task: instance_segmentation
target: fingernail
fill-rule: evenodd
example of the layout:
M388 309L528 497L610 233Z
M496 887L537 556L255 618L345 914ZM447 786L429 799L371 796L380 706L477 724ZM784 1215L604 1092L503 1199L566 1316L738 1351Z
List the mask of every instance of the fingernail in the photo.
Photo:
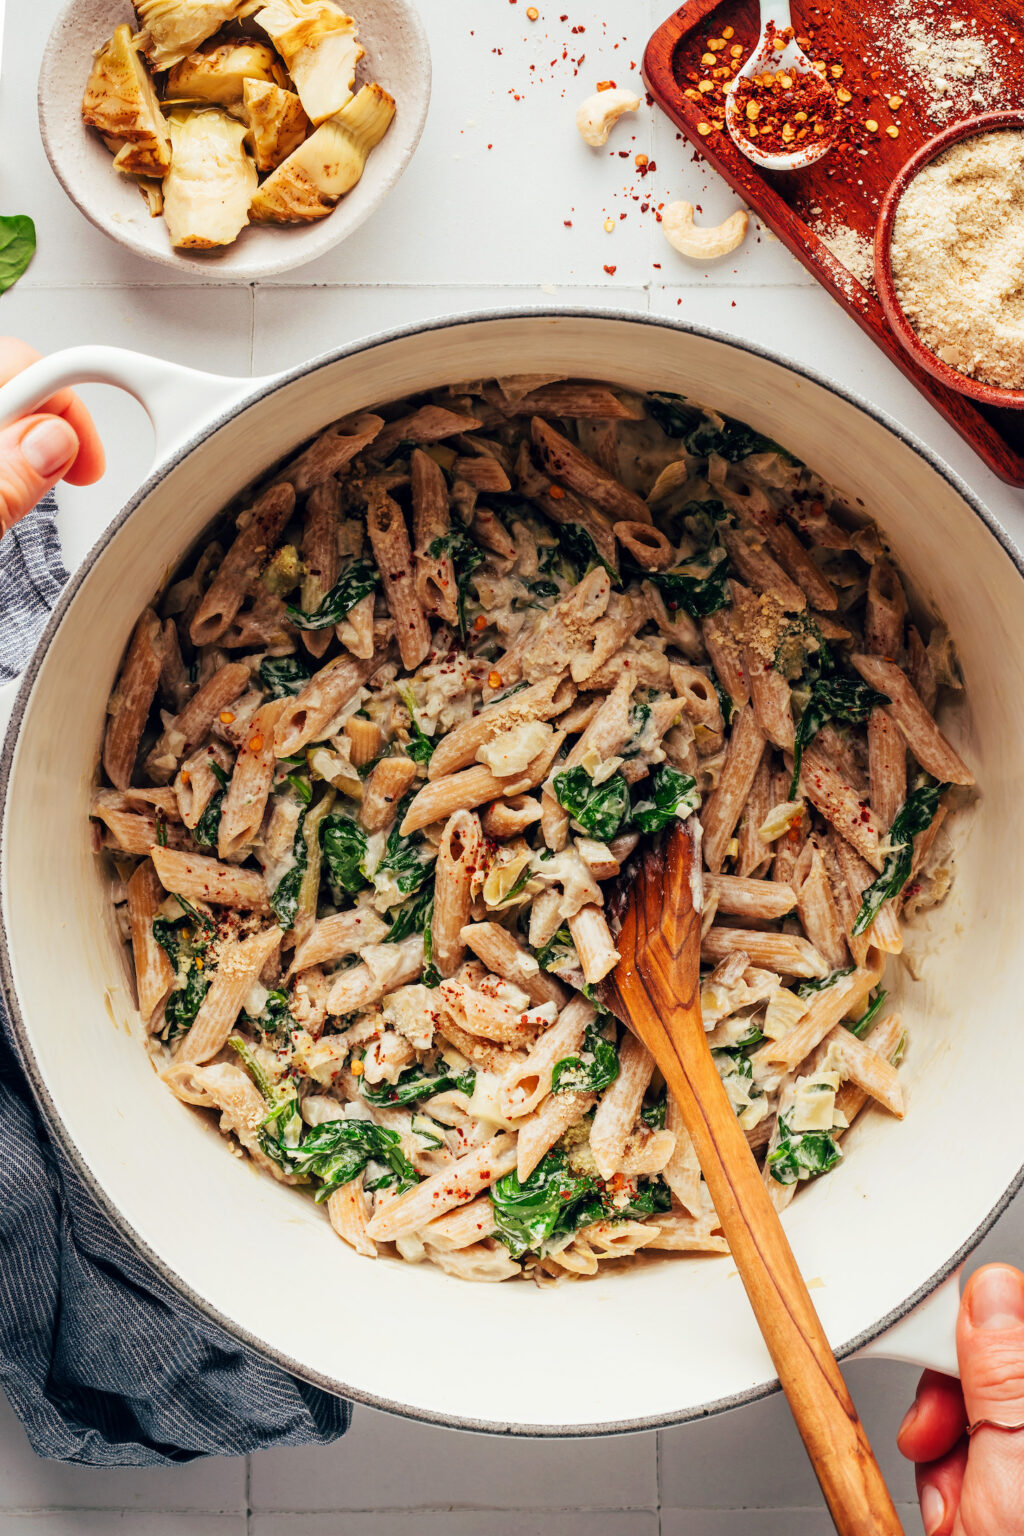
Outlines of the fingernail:
M935 1536L942 1526L945 1516L945 1506L942 1494L935 1485L926 1484L921 1488L920 1501L921 1513L925 1536Z
M38 423L22 439L21 450L30 467L40 476L46 478L52 477L67 464L76 451L77 439L73 430L67 423L53 419Z
M971 1284L969 1296L969 1310L972 1323L980 1329L997 1330L1018 1326L1024 1323L1024 1281L1016 1271L1002 1266L995 1266L979 1271Z
M905 1415L901 1423L897 1432L897 1442L901 1439L905 1432L909 1430L917 1418L919 1411L919 1402L915 1400Z

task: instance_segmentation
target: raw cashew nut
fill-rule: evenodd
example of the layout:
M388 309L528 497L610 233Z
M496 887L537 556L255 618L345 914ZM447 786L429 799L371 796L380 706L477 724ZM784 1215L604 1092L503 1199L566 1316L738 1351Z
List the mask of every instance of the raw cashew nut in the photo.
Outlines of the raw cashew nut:
M694 206L684 201L677 201L663 210L662 225L663 233L675 250L685 256L699 260L713 259L734 251L743 241L746 235L749 221L746 210L737 210L719 225L712 227L699 227L694 224Z
M613 87L598 92L585 100L578 108L576 122L579 133L588 145L598 148L607 142L612 126L625 113L638 111L642 100L634 93L623 88Z

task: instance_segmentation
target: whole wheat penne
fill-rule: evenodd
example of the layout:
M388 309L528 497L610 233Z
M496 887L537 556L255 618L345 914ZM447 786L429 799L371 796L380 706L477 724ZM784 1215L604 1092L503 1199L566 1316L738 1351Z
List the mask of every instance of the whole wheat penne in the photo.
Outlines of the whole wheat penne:
M237 533L191 619L189 634L193 645L198 647L214 643L224 634L241 607L250 584L267 561L295 507L295 491L289 484L270 486L237 520Z
M346 1016L380 1001L385 994L418 979L423 969L423 935L417 932L398 943L366 944L360 951L363 963L340 972L335 980L327 999L327 1012L333 1015Z
M291 963L290 975L314 966L329 965L351 954L357 953L366 945L380 943L388 932L388 924L370 907L357 907L320 919L296 949Z
M372 591L355 603L344 617L335 627L335 634L338 640L352 656L366 661L374 656L374 621L375 595Z
M842 922L821 855L813 843L809 842L805 851L806 869L797 868L797 908L804 930L810 941L827 962L830 970L838 970L846 965L849 957Z
M461 931L461 938L464 945L468 946L489 971L511 982L527 994L534 1005L553 1002L561 1009L569 998L569 991L557 978L542 970L534 956L521 946L508 930L496 922L475 922L466 924Z
M483 1146L475 1148L456 1160L454 1164L402 1194L375 1213L368 1225L368 1235L376 1241L387 1241L422 1228L430 1221L467 1202L516 1167L516 1141L508 1134L499 1134Z
M169 823L158 813L152 814L142 811L134 812L121 809L107 801L104 791L96 791L89 813L94 817L103 821L109 830L111 841L110 845L130 854L144 857L153 843L161 841L167 849L186 850L195 846L188 830L179 824Z
M545 468L554 480L583 496L614 519L646 523L651 523L651 514L646 502L605 471L552 426L538 416L531 421L531 435Z
M791 912L796 905L796 897L791 887L766 880L708 873L703 876L705 899L713 894L717 896L717 910L719 914L774 921Z
M373 446L373 460L383 462L401 443L432 444L462 433L471 432L482 424L478 416L455 412L436 405L426 405L405 416L389 421L380 433Z
M653 1073L654 1062L647 1048L635 1037L627 1034L620 1047L618 1076L600 1098L591 1129L590 1148L601 1177L607 1180L617 1171L629 1137L638 1118L643 1099Z
M837 1026L826 1036L821 1048L830 1064L837 1064L843 1077L849 1079L899 1119L904 1117L904 1097L896 1070L874 1047L859 1039L845 1027Z
M681 1111L673 1095L668 1093L666 1108L666 1129L673 1133L675 1140L672 1155L662 1171L662 1175L676 1199L681 1203L692 1216L697 1216L703 1209L701 1193L701 1171L694 1144L685 1127Z
M840 1021L862 1005L881 976L884 960L876 964L856 968L851 974L839 978L808 999L807 1011L795 1027L777 1040L766 1040L750 1058L755 1079L772 1070L793 1071L821 1042Z
M338 533L341 509L341 486L333 476L314 486L307 499L305 521L300 551L305 572L300 586L299 605L305 613L314 613L337 582L340 572L340 555ZM301 631L301 637L306 650L315 657L322 657L331 642L331 627L319 630Z
M753 964L768 967L782 974L804 978L823 978L829 974L829 964L808 940L794 935L730 928L713 924L702 937L700 958L707 963L716 964L738 950L745 952Z
M862 893L873 880L875 872L844 839L836 839L833 846L838 865L859 912ZM903 943L895 903L890 899L883 904L870 927L863 936L879 950L885 953L902 953Z
M592 418L642 420L644 415L643 406L637 399L613 391L605 385L597 383L556 382L543 385L511 401L500 397L499 409L509 416L537 415L553 418Z
M674 563L675 556L673 547L666 535L650 523L634 521L620 521L613 524L613 531L620 544L632 557L636 563L646 570L663 570Z
M577 495L556 484L533 466L527 445L523 443L516 464L519 492L535 503L550 521L563 526L579 526L588 534L601 560L612 571L618 574L618 548L612 528L613 518L601 510L585 496Z
M169 893L185 896L189 901L232 906L241 910L265 913L270 911L263 874L259 872L221 863L209 857L154 845L147 850L163 886Z
M539 1037L524 1061L507 1072L501 1083L499 1102L506 1119L517 1120L533 1112L552 1091L552 1073L558 1062L578 1054L583 1042L585 1031L596 1020L596 1011L586 998L575 996L564 1008L555 1023Z
M363 1188L363 1175L361 1174L332 1192L327 1201L327 1211L333 1230L358 1253L364 1257L377 1258L377 1246L367 1233L369 1210Z
M372 672L372 661L342 655L335 658L318 671L294 698L288 699L276 723L274 735L274 753L277 758L293 756L310 742L322 740L329 725L343 707L349 704Z
M723 719L720 704L712 682L707 673L696 667L674 662L670 668L672 686L682 709L692 721L710 731L719 732L723 731Z
M500 841L521 834L542 818L542 809L540 801L528 795L519 795L493 803L485 809L481 817L482 830L487 838Z
M108 720L104 737L103 766L111 782L119 789L125 789L130 784L144 728L155 696L166 654L161 623L152 609L147 608L136 625L108 708Z
M383 744L383 737L380 727L375 722L351 715L345 722L344 733L351 744L350 751L350 760L355 767L363 767L374 762L379 755Z
M452 471L454 479L462 481L480 492L492 494L504 494L510 492L511 484L507 474L499 461L487 452L469 455L461 455L456 460ZM493 523L498 523L493 513L481 508L478 512L485 512L488 534L494 532ZM494 548L480 530L480 541L489 547Z
M254 841L262 823L275 772L274 737L277 722L286 706L286 700L272 700L257 711L240 747L223 803L218 830L218 856L224 860L236 857Z
M267 1106L255 1084L243 1069L231 1063L219 1062L202 1065L178 1057L162 1075L169 1087L186 1102L217 1108L220 1112L220 1126L222 1133L234 1135L256 1164L282 1183L294 1184L299 1181L295 1175L285 1173L265 1152L260 1139L267 1112Z
M718 680L732 701L735 710L740 711L750 701L750 691L742 661L741 650L732 632L728 615L721 610L701 620L701 630L703 641Z
M974 776L938 727L914 689L908 677L895 663L881 656L862 654L851 654L851 662L870 685L890 697L888 710L905 737L910 750L923 768L941 781L962 784L974 784Z
M493 1204L488 1196L482 1195L470 1202L431 1220L421 1230L420 1236L426 1245L446 1251L458 1251L489 1237L495 1231L496 1223Z
M919 632L912 624L907 630L907 673L922 703L929 714L933 714L937 700L938 687L931 658Z
M301 836L305 851L304 866L298 890L295 913L291 927L291 936L297 944L310 933L315 925L323 858L320 839L320 826L333 807L338 792L331 787L307 811L302 821Z
M820 846L843 931L846 944L856 965L864 966L871 943L870 932L854 935L853 931L860 908L860 896L852 891L846 873L847 859L857 862L873 876L873 872L859 857L846 841L838 836L834 828L829 828L827 836Z
M165 951L153 935L153 918L165 899L165 892L149 859L138 864L127 884L127 905L136 978L139 1010L142 1020L148 1024L173 987L175 980L175 972Z
M483 852L483 837L478 817L470 811L458 810L448 818L440 839L435 870L433 913L431 923L434 964L442 977L452 977L465 956L466 944L463 933L469 918L473 877L480 866Z
M762 734L780 750L792 752L795 739L795 730L792 713L790 688L785 679L770 661L764 661L753 653L749 647L744 647L743 654L755 717Z
M891 563L884 559L876 559L870 569L864 619L864 638L865 650L876 655L892 658L903 652L907 602L900 579Z
M411 803L401 824L400 833L404 836L448 816L455 810L461 808L472 809L501 797L519 795L536 787L546 775L564 739L564 733L556 732L545 750L534 760L523 774L515 778L499 779L481 764L424 785Z
M240 941L226 943L221 948L212 982L191 1026L176 1052L175 1060L206 1063L223 1049L247 997L267 962L281 945L282 930L275 926Z
M416 590L410 541L401 509L381 488L371 495L367 510L367 531L381 576L386 602L396 625L396 636L403 664L411 672L423 661L430 648L430 629Z
M163 625L160 643L162 661L159 682L159 694L161 702L174 713L179 713L194 690L194 685L190 678L184 663L177 626L173 618L168 618Z
M410 459L413 518L413 545L415 552L415 590L423 610L440 618L446 623L455 624L458 616L457 589L452 556L444 545L450 524L449 496L444 476L438 463L420 449L414 449ZM432 555L430 546L439 546Z
M615 946L604 911L598 906L589 903L567 919L568 925L587 984L594 984L601 980L613 970L619 959L619 953Z
M734 830L749 796L765 745L765 739L756 721L753 709L748 705L739 711L734 719L724 768L717 786L705 800L700 816L703 832L704 861L710 871L717 873L721 870Z
M641 585L641 593L649 615L660 632L664 635L691 661L699 660L704 650L701 632L693 618L683 608L677 608L670 615L659 589L651 581L644 581Z
M880 1059L892 1064L905 1038L905 1033L901 1016L898 1012L887 1015L876 1024L868 1036L871 1052ZM842 1085L836 1097L835 1110L851 1124L872 1096L862 1087L851 1079ZM835 1133L837 1137L843 1135L845 1128L840 1128Z
M765 752L756 771L746 803L741 814L738 832L738 852L735 866L738 876L747 877L767 863L772 858L772 845L762 836L761 829L773 805L772 793L774 774L769 753Z
M767 507L762 508L752 504L749 514L765 535L769 545L784 570L790 574L803 591L811 607L829 612L836 609L838 600L835 589L816 564L804 546L781 516Z
M541 795L541 834L546 847L551 850L557 852L565 848L568 838L570 818L560 805L551 790L545 787Z
M507 731L532 721L545 721L560 715L572 702L576 694L575 686L563 675L553 674L539 683L487 707L443 736L436 746L428 766L428 778L434 779L442 778L473 763L480 747Z
M229 725L235 718L232 706L250 684L250 668L240 661L223 664L197 691L186 704L181 712L165 729L145 759L146 770L153 782L166 784L170 782L182 761L206 740L212 726L219 718Z
M382 418L370 413L363 413L336 422L320 433L318 437L281 471L280 480L291 485L298 495L303 495L345 469L350 462L379 436L384 425Z
M233 755L223 743L212 740L183 761L174 779L171 790L164 789L159 793L173 795L179 818L191 831L198 825L212 801L222 790L224 778L229 777L233 766Z
M906 741L887 710L878 707L870 713L867 726L870 789L872 808L880 830L884 832L889 829L897 812L907 798L907 752Z
M398 805L417 777L417 765L412 759L401 757L385 757L378 762L366 780L359 815L362 825L370 832L383 831L390 827L396 817Z
M718 1254L728 1254L730 1250L727 1241L721 1234L707 1231L705 1223L683 1214L670 1213L660 1215L650 1224L656 1228L656 1234L646 1245L649 1249Z
M549 1096L534 1116L524 1121L518 1131L516 1168L519 1181L525 1181L554 1144L570 1127L579 1123L596 1103L596 1094L568 1092Z
M802 590L767 551L759 535L753 529L724 531L722 536L736 574L757 592L770 594L780 602L787 612L803 612L807 606L807 600Z
M930 825L914 839L914 849L909 886L914 880L927 859L938 833L942 826L948 813L948 806L940 802ZM904 887L901 897L908 895L908 887Z
M879 851L880 833L871 809L866 801L828 758L816 740L804 751L800 777L800 786L809 801L853 848L877 870L882 868L882 858Z

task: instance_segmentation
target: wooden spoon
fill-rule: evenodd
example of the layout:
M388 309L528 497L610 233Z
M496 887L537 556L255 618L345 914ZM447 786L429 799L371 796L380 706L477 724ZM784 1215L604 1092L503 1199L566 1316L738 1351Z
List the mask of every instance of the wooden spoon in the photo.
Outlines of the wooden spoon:
M648 847L638 858L631 883L623 881L610 909L623 922L617 942L621 958L613 973L600 986L606 1005L631 1028L651 1053L679 1107L748 1297L840 1536L897 1536L902 1526L775 1209L713 1061L702 1020L699 977L701 890L699 842L688 826L676 821L662 848Z

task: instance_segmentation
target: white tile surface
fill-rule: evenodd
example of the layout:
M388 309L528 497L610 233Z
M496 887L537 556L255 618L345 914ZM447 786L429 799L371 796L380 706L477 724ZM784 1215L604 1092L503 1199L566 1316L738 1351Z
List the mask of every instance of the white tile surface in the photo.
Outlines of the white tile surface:
M653 1433L586 1442L528 1442L450 1432L367 1410L358 1410L349 1436L331 1449L266 1451L253 1456L249 1498L252 1510L353 1510L438 1508L621 1509L656 1505L656 1438Z
M49 172L34 126L34 75L60 0L13 0L8 13L0 105L5 211L30 211L39 227L39 253L21 285L3 297L0 324L46 350L94 340L135 348L224 374L268 373L381 329L449 313L524 305L615 307L689 321L780 350L871 401L932 444L1024 543L1022 493L1003 487L781 246L754 223L742 249L708 270L687 262L668 247L656 220L657 205L685 196L709 223L725 216L737 201L666 120L645 110L620 124L605 150L587 150L571 127L576 104L601 78L635 82L645 40L668 9L667 0L590 0L546 6L532 25L521 0L420 0L433 51L434 95L422 149L387 206L349 242L315 265L256 289L195 286L122 251L78 216ZM531 1443L457 1435L359 1410L348 1438L331 1449L265 1452L246 1462L208 1462L172 1469L111 1471L39 1463L6 1406L0 1406L0 1536L374 1536L826 1536L831 1528L783 1402L779 1397L733 1414L661 1435L593 1442ZM85 391L108 446L111 467L101 486L64 498L69 547L79 550L140 482L151 454L151 432L140 406L107 388ZM912 1498L912 1477L894 1448L894 1430L912 1394L915 1371L880 1361L849 1364L847 1378L897 1499ZM1024 1204L998 1223L979 1255L1024 1260ZM647 154L656 168L641 176L636 154ZM919 1530L916 1511L907 1503L904 1527Z

